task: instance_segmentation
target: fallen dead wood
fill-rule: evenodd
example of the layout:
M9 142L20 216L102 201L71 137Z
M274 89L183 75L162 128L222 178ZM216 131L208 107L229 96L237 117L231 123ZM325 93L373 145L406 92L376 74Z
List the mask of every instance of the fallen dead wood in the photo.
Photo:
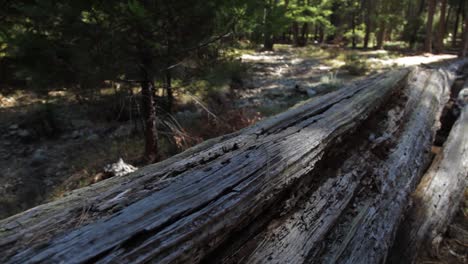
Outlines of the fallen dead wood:
M460 202L466 187L468 174L468 105L461 108L461 115L451 131L441 153L436 156L431 166L423 178L417 189L412 196L412 204L404 221L401 225L399 229L389 263L412 263L417 256L418 252L429 256L437 254L442 237L459 207Z
M409 197L430 159L429 153L437 126L437 120L449 96L449 88L455 76L442 70L436 71L417 69L410 74L408 84L388 102L378 114L366 121L359 131L360 138L353 138L353 142L343 145L342 154L335 157L340 162L329 164L314 173L314 177L325 176L325 182L316 189L312 189L290 214L272 221L269 225L239 248L231 249L230 253L216 257L216 261L230 262L263 263L267 261L274 263L382 263L385 259Z
M291 260L291 263L301 263L311 259L358 263L367 260L373 263L384 259L409 194L414 188L429 158L428 150L431 145L438 117L447 97L447 90L454 78L454 70L438 70L416 69L408 76L408 69L383 74L349 85L338 91L324 96L235 134L215 140L161 163L147 167L127 176L113 178L74 192L60 200L34 208L0 222L0 261L5 263L56 262L78 263L87 262L125 262L138 263L151 261L156 263L215 261L225 260L257 262ZM275 234L275 230L284 231L278 238ZM459 68L463 63L455 63L452 68ZM276 254L285 248L284 254Z

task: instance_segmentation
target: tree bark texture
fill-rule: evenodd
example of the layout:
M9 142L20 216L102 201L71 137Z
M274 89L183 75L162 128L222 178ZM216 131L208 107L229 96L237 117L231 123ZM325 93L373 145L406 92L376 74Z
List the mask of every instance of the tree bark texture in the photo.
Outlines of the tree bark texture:
M0 262L5 263L72 263L147 262L164 263L197 262L270 263L322 263L326 261L338 263L376 263L385 260L410 194L416 186L430 159L429 153L440 113L447 99L448 88L455 77L454 71L463 64L459 62L440 70L416 68L392 71L349 84L338 91L311 100L288 111L233 134L209 141L165 161L145 167L130 175L112 178L88 187L74 191L64 198L29 210L0 222Z
M452 130L443 148L442 152L435 157L434 161L428 171L424 176L416 191L412 195L412 205L408 213L397 234L389 263L413 263L419 251L423 254L430 254L430 252L436 252L442 237L451 221L458 208L466 186L468 174L468 105L461 110L461 115Z

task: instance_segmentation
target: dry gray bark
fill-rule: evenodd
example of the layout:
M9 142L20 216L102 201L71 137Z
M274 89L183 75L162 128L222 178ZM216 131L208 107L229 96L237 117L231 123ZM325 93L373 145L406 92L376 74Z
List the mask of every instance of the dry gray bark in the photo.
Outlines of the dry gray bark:
M352 148L340 167L331 175L327 175L327 181L313 192L289 215L271 222L268 227L253 238L257 242L253 245L246 244L243 249L231 252L242 252L240 257L233 253L222 257L222 261L258 263L381 263L385 260L395 232L408 201L409 195L414 189L430 158L429 154L435 132L438 126L436 121L449 97L449 89L455 78L453 72L442 70L432 70L416 69L410 76L407 86L403 90L403 95L395 96L385 110L385 115L379 117L380 123L369 131L362 130L358 133L369 135L369 142L360 143L358 148Z
M339 262L369 260L372 264L384 258L408 195L415 185L428 158L426 150L431 144L435 124L445 99L446 90L453 78L453 71L416 69L407 80L408 70L404 69L375 76L369 79L351 84L336 92L317 98L289 111L234 134L211 141L161 163L146 167L126 176L113 178L73 192L60 200L34 208L16 216L0 221L0 263L44 263L121 262L141 263L150 261L158 263L213 261L223 259L252 260L271 249L281 250L273 243L268 246L269 230L274 229L273 223L283 227L291 215L297 213L306 219L307 231L294 231L301 236L312 236L315 240L309 243L292 237L286 228L286 247L290 248L288 254L301 254ZM227 243L240 250L246 240L251 252L240 257L228 251ZM350 136L360 134L361 130L369 131L369 140ZM378 109L385 109L385 122L379 122ZM342 147L352 150L352 145L358 143L358 151L341 151ZM331 238L353 233L334 243ZM266 234L263 244L256 235ZM293 262L300 263L308 258L296 258ZM267 258L257 258L258 262L267 262ZM401 98L392 103L392 95ZM314 241L322 239L320 248ZM402 85L408 82L406 88L402 94ZM374 247L376 239L382 243ZM366 247L370 245L375 249L370 251Z
M441 153L437 155L433 163L423 178L417 189L412 196L413 203L407 215L398 232L395 243L389 263L412 263L417 256L418 252L425 254L429 254L437 251L440 243L448 225L458 209L462 197L467 183L468 171L468 106L465 106L462 110L459 118L450 133Z

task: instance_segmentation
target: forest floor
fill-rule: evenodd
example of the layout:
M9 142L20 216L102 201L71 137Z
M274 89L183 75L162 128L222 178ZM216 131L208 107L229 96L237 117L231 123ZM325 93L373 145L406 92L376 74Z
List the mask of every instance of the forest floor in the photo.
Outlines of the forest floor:
M108 90L102 92L95 103L79 103L69 92L59 91L48 94L46 104L44 96L26 91L0 95L0 205L0 219L62 196L65 192L91 184L97 181L105 165L116 162L119 158L138 166L143 164L140 159L143 146L141 131L134 131L138 124L135 119L118 120L115 115L121 115L122 109L111 108L109 102L117 100ZM301 48L292 48L288 46L278 46L275 52L241 52L236 56L248 69L248 73L238 85L230 90L228 98L223 98L218 105L197 100L197 109L180 106L173 116L184 133L185 137L198 139L182 148L165 147L170 150L163 156L167 157L197 142L250 125L263 118L279 113L304 100L339 89L343 83L380 71L392 68L431 63L454 58L454 55L406 55L383 51L352 51L337 49L321 49L313 47ZM226 109L217 109L227 100L231 102L236 121L218 117L216 113L223 113ZM219 129L219 122L228 124L239 123ZM179 142L178 140L162 142L163 146ZM217 131L195 135L195 131Z

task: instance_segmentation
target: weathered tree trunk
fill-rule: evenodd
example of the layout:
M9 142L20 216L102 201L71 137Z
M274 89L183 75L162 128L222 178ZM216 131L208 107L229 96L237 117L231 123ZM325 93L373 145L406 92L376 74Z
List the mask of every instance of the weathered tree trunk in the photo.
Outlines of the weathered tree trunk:
M447 0L442 0L441 3L440 20L439 18L438 30L436 34L436 40L434 44L436 44L434 46L436 53L440 53L443 51L444 47L444 41L446 29L446 18Z
M375 263L384 260L409 195L415 186L428 160L437 118L445 101L446 88L453 79L453 72L419 69L408 76L408 70L401 70L375 76L321 97L232 135L210 141L163 162L146 167L128 176L112 178L89 187L77 190L57 201L40 206L0 222L0 263L60 262L98 262L165 263L228 260L239 262L257 262L300 263L307 261L333 260L352 263Z
M395 243L390 255L389 263L412 263L420 250L424 254L430 254L430 252L436 252L442 236L445 232L447 227L457 210L465 189L468 175L468 106L465 106L462 110L460 118L451 131L447 141L444 146L442 152L436 156L433 163L423 178L417 189L412 196L413 203L405 219L401 225L397 234Z
M433 37L433 22L434 16L436 9L436 0L428 0L428 15L426 27L426 33L425 38L424 51L428 53L432 53Z
M447 98L447 87L454 78L453 74L420 70L415 72L409 77L410 82L406 89L396 92L382 113L370 118L359 131L362 138L355 138L349 145L345 143L340 146L342 152L332 158L331 163L323 165L315 180L320 182L316 188L298 190L296 194L307 193L296 205L296 209L273 221L251 240L255 242L230 252L241 252L241 257L234 253L221 260L236 262L240 259L249 263L381 263L385 260L395 232L408 201L409 195L417 183L430 157L428 155L435 130L434 119L438 117ZM307 183L302 186L315 185Z

